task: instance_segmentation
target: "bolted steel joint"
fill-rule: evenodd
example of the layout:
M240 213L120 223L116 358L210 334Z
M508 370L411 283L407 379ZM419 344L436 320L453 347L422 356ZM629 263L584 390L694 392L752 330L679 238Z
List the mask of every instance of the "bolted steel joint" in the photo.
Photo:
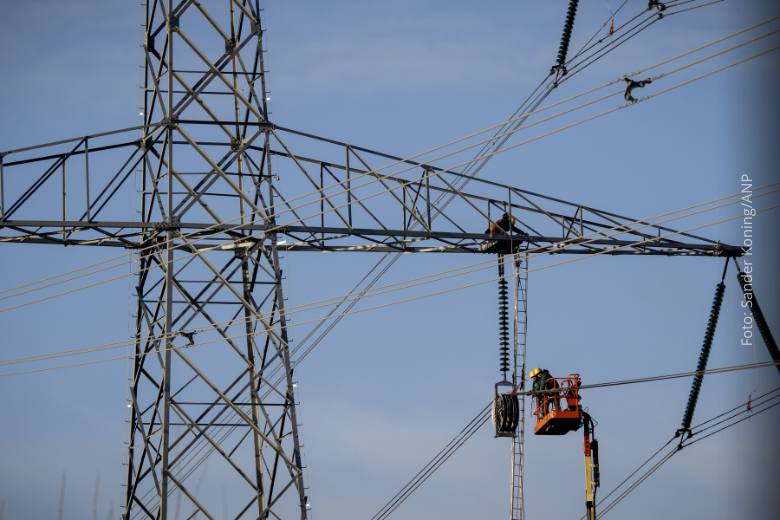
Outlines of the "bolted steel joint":
M227 38L229 39L225 39L225 52L228 54L232 55L235 53L237 45L236 40L233 38Z
M169 116L171 117L167 117L162 120L162 124L167 128L173 129L174 128L178 125L179 121L178 117L174 116Z

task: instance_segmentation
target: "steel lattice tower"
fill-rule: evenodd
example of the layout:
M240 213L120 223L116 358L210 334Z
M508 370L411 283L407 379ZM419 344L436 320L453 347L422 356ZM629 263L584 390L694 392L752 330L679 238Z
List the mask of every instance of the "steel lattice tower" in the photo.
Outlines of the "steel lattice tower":
M238 510L259 518L296 516L306 518L306 506L277 242L273 232L262 238L257 230L234 230L234 238L254 239L253 247L237 247L228 255L200 248L182 234L179 222L196 218L210 224L221 224L238 214L237 224L273 225L274 185L270 159L264 157L255 169L245 153L250 143L266 148L269 140L260 12L258 2L182 3L150 1L146 8L143 147L153 152L142 160L141 219L163 224L141 232L140 272L137 287L138 309L127 475L126 517L134 518L139 510L152 517L167 518L169 495L179 491L207 516L207 507L199 502L187 479L198 468L189 448L200 438L205 440L239 486L244 486L252 497ZM208 367L214 363L213 352L176 349L206 329L220 341L218 374ZM204 428L232 421L234 429L216 434ZM220 121L203 132L202 123L207 119ZM228 200L213 202L217 192ZM171 471L184 465L188 473Z

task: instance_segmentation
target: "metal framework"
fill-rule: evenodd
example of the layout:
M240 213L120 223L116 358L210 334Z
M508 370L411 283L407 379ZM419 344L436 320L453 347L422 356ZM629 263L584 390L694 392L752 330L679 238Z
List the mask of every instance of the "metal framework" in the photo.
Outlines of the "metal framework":
M519 416L518 427L512 440L511 449L511 477L509 520L524 520L524 472L525 446L525 406L527 397L525 393L526 356L527 352L528 253L515 257L513 274L514 280L513 371L512 383L514 388L518 388L519 406Z
M256 0L227 0L218 4L186 0L149 0L146 7L144 125L0 153L0 242L126 248L138 258L137 312L124 518L168 518L174 495L194 511L213 519L216 506L197 493L207 460L224 485L243 490L245 498L230 514L235 518L308 518L308 505L300 449L291 357L286 323L280 252L368 252L489 254L507 246L516 251L531 248L537 253L692 256L740 256L739 248L602 210L486 180L471 179L469 193L455 187L466 177L458 172L276 125L268 117L260 6ZM524 376L527 277L516 267L515 380ZM522 519L523 422L512 447L512 519ZM506 211L516 217L519 232L491 237L484 228ZM195 334L210 347L190 348Z

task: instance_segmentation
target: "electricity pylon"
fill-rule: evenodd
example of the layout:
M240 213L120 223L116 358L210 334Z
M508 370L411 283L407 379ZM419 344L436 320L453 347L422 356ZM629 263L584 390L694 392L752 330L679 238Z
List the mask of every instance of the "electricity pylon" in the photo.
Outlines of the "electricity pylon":
M539 253L692 256L739 256L740 248L495 182L473 179L469 193L454 187L463 174L274 124L268 116L260 8L258 1L232 0L216 5L187 0L151 0L147 2L144 47L144 96L143 125L0 153L0 238L3 242L125 248L137 256L137 306L124 518L169 518L174 494L211 519L216 507L196 485L208 461L227 487L245 493L233 517L307 518L308 506L298 432L293 373L296 363L287 328L279 252L370 252L486 254L530 248ZM520 231L496 235L481 231L505 212L516 217ZM522 453L519 445L513 471L520 471ZM523 490L513 479L513 496ZM393 161L392 168L377 170L386 161Z

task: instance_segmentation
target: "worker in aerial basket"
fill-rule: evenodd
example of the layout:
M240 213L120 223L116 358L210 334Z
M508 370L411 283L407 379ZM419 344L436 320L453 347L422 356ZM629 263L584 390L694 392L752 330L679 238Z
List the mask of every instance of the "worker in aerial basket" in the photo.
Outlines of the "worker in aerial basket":
M503 235L507 234L511 231L518 233L522 233L522 231L515 226L516 221L515 217L508 214L509 213L504 213L501 218L494 222L490 222L488 228L484 233L493 237L497 235Z
M530 371L529 376L533 382L532 389L538 402L540 413L540 417L545 415L549 412L551 407L556 411L560 411L560 404L559 387L557 382L551 375L547 369L542 369L537 367Z

